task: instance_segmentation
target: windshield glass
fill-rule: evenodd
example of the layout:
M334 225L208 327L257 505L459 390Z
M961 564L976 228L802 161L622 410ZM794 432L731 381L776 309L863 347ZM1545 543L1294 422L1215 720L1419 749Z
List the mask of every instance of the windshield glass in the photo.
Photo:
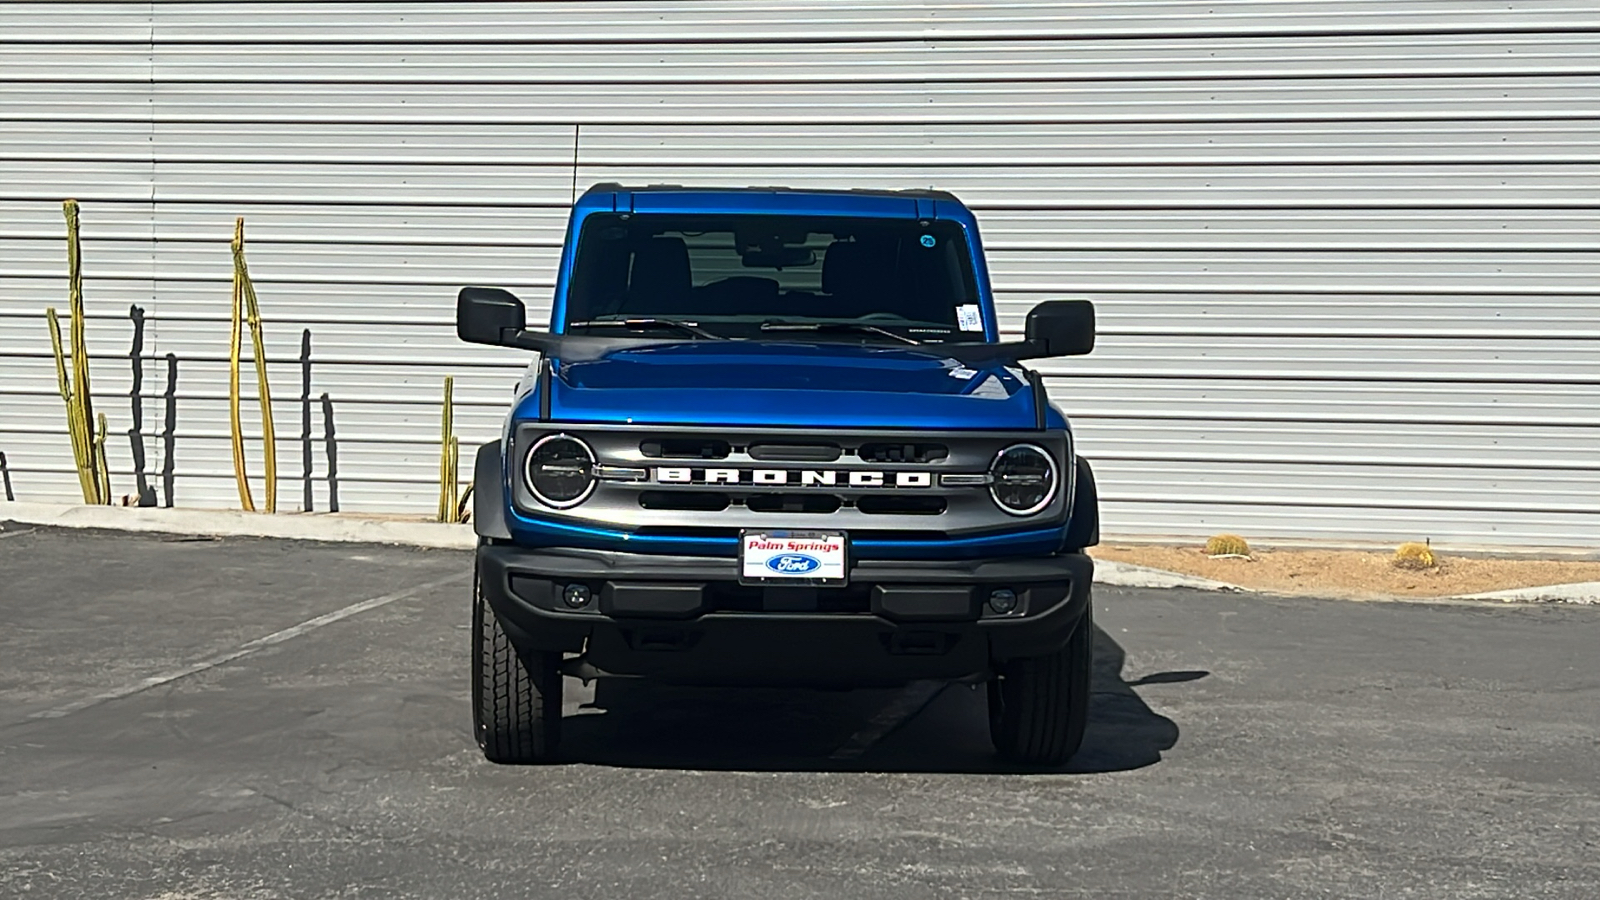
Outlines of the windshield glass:
M638 329L654 329L685 322L718 336L887 342L981 340L982 325L975 282L962 228L953 222L853 217L593 214L584 220L568 294L565 326L575 332L615 331L618 320L634 320Z

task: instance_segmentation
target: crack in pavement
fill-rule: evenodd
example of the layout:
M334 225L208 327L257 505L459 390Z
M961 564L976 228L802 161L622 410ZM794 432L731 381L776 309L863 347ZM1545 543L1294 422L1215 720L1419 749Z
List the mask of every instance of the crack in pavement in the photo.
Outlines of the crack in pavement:
M77 700L29 714L27 719L52 719L64 717L110 701L123 698L209 670L328 625L444 585L462 577L459 572L447 576L361 601L247 642L232 650L221 653Z

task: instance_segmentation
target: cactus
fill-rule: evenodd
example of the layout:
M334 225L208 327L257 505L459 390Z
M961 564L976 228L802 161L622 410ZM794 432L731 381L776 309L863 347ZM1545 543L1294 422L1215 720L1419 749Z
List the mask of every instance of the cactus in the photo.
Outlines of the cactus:
M438 502L437 521L449 523L463 521L460 513L462 508L459 496L459 444L453 432L453 376L445 376L441 422L440 492Z
M1213 558L1226 557L1236 557L1247 558L1251 555L1248 543L1242 537L1231 534L1218 534L1208 539L1205 548L1205 554Z
M234 469L242 507L246 511L255 511L247 476L240 409L240 366L244 325L248 324L251 337L262 422L265 494L265 512L272 513L276 510L277 475L275 434L262 329L257 298L244 258L244 221L242 217L236 220L235 234L231 245L234 265L229 394Z
M108 434L108 426L107 419L104 413L99 413L97 417L98 427L93 443L93 456L95 471L97 475L97 491L102 503L111 504L111 489L105 451L105 445Z
M1430 570L1438 567L1439 561L1427 542L1408 542L1400 545L1397 549L1392 559L1392 564L1398 568L1416 570Z
M97 480L92 470L93 455L86 425L82 419L82 411L74 396L68 376L57 313L52 306L46 309L46 318L52 345L58 379L58 390L65 407L69 434L81 491L85 504L96 504Z
M69 199L62 203L66 221L69 276L69 334L72 377L69 383L57 312L53 307L45 309L58 378L58 388L66 409L69 434L82 495L86 504L110 503L110 489L104 461L103 441L97 443L92 424L95 420L92 409L89 365L85 335L79 232L79 209L77 201Z

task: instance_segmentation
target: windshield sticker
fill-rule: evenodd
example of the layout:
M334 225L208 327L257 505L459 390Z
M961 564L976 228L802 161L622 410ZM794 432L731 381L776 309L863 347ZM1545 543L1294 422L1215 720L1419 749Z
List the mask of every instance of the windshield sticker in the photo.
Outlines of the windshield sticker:
M920 237L920 244L926 248L931 248L935 246L936 240L934 236L929 234L925 234Z
M965 304L955 308L956 317L960 330L964 332L979 332L984 331L978 304Z
M947 371L950 377L962 379L970 379L977 375L977 371L973 369L962 366L958 366Z

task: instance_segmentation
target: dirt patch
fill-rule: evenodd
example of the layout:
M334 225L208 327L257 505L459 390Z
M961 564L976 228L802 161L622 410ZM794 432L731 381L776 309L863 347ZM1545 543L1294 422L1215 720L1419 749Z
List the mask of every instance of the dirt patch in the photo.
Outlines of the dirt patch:
M1210 578L1261 591L1368 599L1389 596L1431 598L1578 582L1600 581L1600 561L1456 557L1439 551L1437 568L1419 571L1394 567L1391 552L1281 549L1254 550L1250 559L1209 558L1200 547L1149 546L1108 544L1092 549L1093 557Z

